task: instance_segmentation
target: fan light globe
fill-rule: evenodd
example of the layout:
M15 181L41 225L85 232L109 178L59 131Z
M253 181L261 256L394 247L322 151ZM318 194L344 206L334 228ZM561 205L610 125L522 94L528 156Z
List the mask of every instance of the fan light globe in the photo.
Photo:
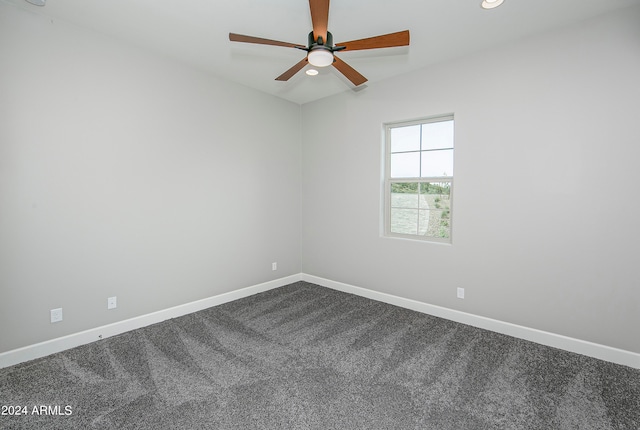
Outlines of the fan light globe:
M307 58L309 63L316 67L326 67L332 64L334 59L332 52L326 49L317 49L310 51Z

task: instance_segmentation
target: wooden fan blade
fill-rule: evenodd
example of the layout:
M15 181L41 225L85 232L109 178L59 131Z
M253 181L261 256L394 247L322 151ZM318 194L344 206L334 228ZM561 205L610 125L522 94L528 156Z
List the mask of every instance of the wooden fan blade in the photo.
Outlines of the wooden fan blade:
M408 30L362 39L335 44L339 47L346 46L343 51L354 50L361 50L383 48L402 46L408 46L410 42L410 34Z
M334 60L333 66L339 71L356 86L358 86L366 82L368 78L366 78L346 63L336 56L334 54Z
M309 3L311 15L313 29L314 41L317 41L321 35L324 44L327 40L328 18L330 0L309 0Z
M305 58L283 73L283 74L276 78L276 80L281 81L286 81L288 80L299 71L304 67L305 67L307 63L307 59L305 56Z
M229 33L229 41L259 44L278 46L297 48L304 48L303 46L290 43L250 36L242 35L241 34Z

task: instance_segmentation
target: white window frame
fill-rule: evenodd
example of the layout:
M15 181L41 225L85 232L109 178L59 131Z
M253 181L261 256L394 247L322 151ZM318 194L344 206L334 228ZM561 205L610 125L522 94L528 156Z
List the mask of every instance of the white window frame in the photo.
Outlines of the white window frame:
M407 121L387 123L384 124L384 179L383 183L384 191L384 211L383 215L384 235L386 237L410 239L438 243L451 244L453 236L453 212L454 174L449 176L410 177L396 178L391 178L391 129L395 128L439 122L448 121L454 121L454 142L452 148L454 152L454 166L455 164L455 122L453 114L447 114ZM445 238L415 234L408 234L393 232L391 230L391 183L411 183L413 182L448 182L450 185L449 208L449 237Z

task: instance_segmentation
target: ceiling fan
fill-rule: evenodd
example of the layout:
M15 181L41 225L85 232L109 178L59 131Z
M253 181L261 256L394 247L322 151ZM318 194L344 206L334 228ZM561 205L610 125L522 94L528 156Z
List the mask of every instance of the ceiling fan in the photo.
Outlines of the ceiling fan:
M275 79L279 81L287 81L309 63L317 67L324 67L332 65L357 87L366 82L366 78L334 54L338 51L350 51L405 46L409 45L410 36L408 30L356 40L334 44L332 34L327 31L328 23L329 4L330 0L309 0L313 31L309 33L307 46L233 33L229 33L229 41L279 46L301 49L307 52L307 56Z

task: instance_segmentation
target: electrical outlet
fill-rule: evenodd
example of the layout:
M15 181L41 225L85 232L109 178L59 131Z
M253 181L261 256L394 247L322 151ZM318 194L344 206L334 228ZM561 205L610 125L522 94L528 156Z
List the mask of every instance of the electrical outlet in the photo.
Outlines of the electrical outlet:
M277 262L273 262L272 265L272 271L276 271L277 269Z
M464 288L458 287L457 290L457 298L462 299L464 299L465 293Z
M59 322L63 320L63 317L62 308L56 308L58 309L54 309L50 310L50 319L51 323L54 323Z
M117 297L113 296L115 297L109 297L107 303L107 309L115 309L117 306Z

